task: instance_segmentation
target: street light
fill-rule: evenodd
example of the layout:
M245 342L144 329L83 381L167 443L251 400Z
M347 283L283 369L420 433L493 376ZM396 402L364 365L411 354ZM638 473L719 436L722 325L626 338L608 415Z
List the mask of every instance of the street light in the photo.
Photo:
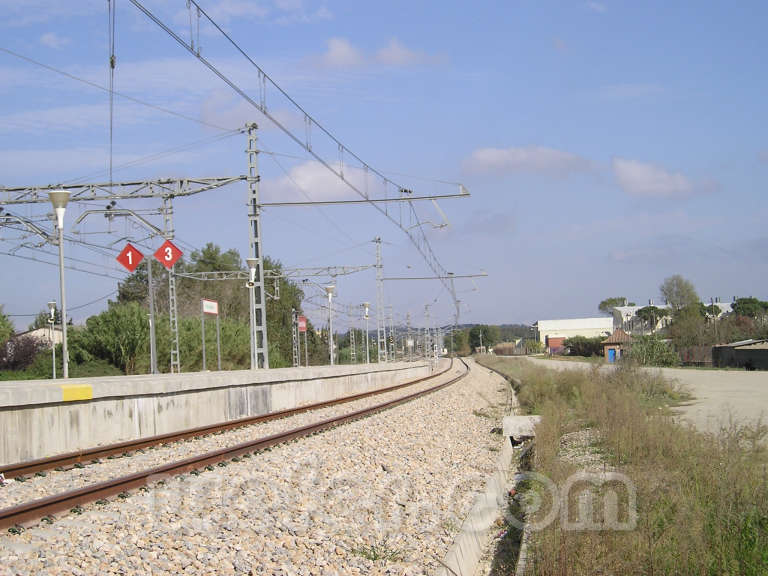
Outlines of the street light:
M251 370L258 369L258 359L256 350L255 317L255 281L257 268L259 261L258 259L249 257L246 261L249 271L249 279L245 286L249 289L250 329L250 340L251 362Z
M370 365L369 344L369 303L365 302L361 305L364 309L365 329L365 334L366 356L366 363Z
M62 346L63 378L69 378L68 362L69 363L67 343L67 322L64 269L63 240L64 236L63 233L64 217L70 194L67 190L54 190L49 192L49 198L55 211L58 234L60 285L62 336Z
M50 312L50 316L48 320L50 327L50 334L52 349L52 378L56 380L56 367L55 344L55 319L56 303L57 302L53 301L48 302L48 307Z
M324 287L326 291L328 298L329 322L329 343L330 365L332 366L335 364L334 357L333 325L332 324L333 315L332 306L332 299L335 292L335 285L328 285Z

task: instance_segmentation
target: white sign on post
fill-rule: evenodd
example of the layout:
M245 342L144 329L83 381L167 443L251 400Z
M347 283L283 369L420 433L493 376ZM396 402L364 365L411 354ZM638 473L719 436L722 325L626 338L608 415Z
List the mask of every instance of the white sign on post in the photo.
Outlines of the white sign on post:
M218 303L217 301L202 299L202 308L203 312L209 314L218 315Z

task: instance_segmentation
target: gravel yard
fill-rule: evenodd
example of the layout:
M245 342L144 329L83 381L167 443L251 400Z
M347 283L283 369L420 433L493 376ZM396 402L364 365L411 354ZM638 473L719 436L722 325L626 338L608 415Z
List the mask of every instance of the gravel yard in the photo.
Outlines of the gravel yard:
M103 504L93 504L50 525L43 524L20 535L0 535L0 574L111 574L429 574L438 567L473 500L496 461L501 436L491 433L510 401L511 391L481 368L450 387L392 410L195 475L167 479L163 485ZM118 460L121 474L135 457ZM266 426L282 425L275 421L261 426L257 436L266 433ZM319 420L318 412L295 417ZM351 404L331 410L349 410Z

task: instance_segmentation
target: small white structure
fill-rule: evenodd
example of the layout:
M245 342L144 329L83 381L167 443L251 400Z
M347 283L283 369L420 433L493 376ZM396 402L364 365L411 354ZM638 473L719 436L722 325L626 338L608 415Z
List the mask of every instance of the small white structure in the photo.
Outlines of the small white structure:
M51 331L50 326L36 329L14 334L13 339L16 339L22 337L30 337L34 338L46 346L50 348L52 344L51 341ZM56 327L53 332L53 342L57 345L62 343L62 331L60 327Z
M539 320L533 326L536 330L538 340L548 347L555 347L562 346L565 339L576 336L591 337L605 337L611 334L613 330L613 317L601 317L548 320Z

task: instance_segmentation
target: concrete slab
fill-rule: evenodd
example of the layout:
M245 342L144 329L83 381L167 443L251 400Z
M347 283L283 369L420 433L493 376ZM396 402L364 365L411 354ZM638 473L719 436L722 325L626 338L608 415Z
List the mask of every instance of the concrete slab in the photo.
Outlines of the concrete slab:
M503 435L507 438L511 437L518 441L535 437L535 426L540 422L541 417L537 415L512 415L503 418Z

